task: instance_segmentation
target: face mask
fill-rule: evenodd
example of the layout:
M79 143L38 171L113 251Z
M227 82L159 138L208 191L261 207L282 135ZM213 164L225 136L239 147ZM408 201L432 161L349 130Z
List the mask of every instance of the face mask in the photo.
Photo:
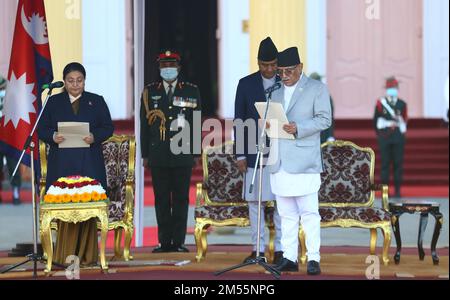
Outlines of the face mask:
M0 98L4 98L6 95L6 90L1 90L0 93Z
M166 81L174 81L178 76L178 68L162 68L160 72L161 77Z
M386 92L387 96L396 98L397 96L398 98L398 89L396 88L388 88Z

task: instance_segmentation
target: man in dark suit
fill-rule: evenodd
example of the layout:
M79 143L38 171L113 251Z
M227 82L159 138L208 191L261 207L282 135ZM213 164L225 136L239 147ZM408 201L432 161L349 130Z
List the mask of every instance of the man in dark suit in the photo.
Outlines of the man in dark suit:
M263 102L267 101L265 91L276 83L279 79L276 74L277 70L277 59L278 51L272 40L269 37L261 42L258 55L258 61L259 71L240 80L237 90L235 105L235 121L240 120L244 122L250 122L255 125L252 130L243 126L240 128L236 128L236 151L239 169L244 175L245 179L244 190L245 188L244 198L248 201L249 209L249 215L252 233L253 252L244 260L247 261L256 257L256 251L260 251L260 256L264 256L265 244L264 226L265 224L264 217L261 218L260 235L260 249L256 249L257 245L257 233L258 229L257 222L258 211L259 171L255 183L255 187L251 194L249 190L253 175L257 152L256 145L260 135L257 130L259 117L258 113L254 105L257 102ZM261 216L264 216L264 211L267 201L276 200L270 189L269 174L263 171L263 187ZM277 264L282 257L280 238L281 238L280 221L277 209L275 209L274 220L276 232L275 245L275 255L274 260ZM239 138L239 133L243 133L243 139Z
M201 106L200 92L196 85L179 79L181 57L178 53L167 50L160 54L157 61L159 65L160 73L162 80L146 86L143 92L141 108L141 149L145 167L149 167L151 171L155 198L155 206L158 229L158 237L160 245L154 249L152 253L175 252L190 252L184 245L186 232L189 202L189 193L192 170L195 164L193 140L202 141L198 138L194 140L194 134L201 135L201 127L198 132L194 132L194 112L200 114ZM181 146L178 137L187 132L189 133L189 141L181 140ZM178 148L179 152L173 152Z
M399 82L395 77L391 77L386 80L386 96L378 99L373 119L378 141L382 164L381 171L381 179L383 184L389 184L389 173L390 165L393 164L394 172L395 197L401 198L401 187L403 171L403 161L405 141L405 136L407 129L407 106L405 101L399 99L398 94Z

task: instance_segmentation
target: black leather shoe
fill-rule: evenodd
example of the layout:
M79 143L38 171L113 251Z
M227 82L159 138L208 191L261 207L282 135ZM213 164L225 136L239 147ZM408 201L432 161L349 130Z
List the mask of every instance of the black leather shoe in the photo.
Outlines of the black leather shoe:
M244 259L243 263L246 263L250 261L251 260L256 258L256 251L252 251L251 255ZM265 253L264 252L260 252L259 255L260 257L264 257L265 255Z
M319 275L321 274L320 263L316 261L309 261L307 265L307 274L310 275Z
M20 205L21 203L20 199L18 198L13 198L13 205Z
M273 264L276 265L280 264L283 258L283 251L277 251L274 253Z
M291 261L283 257L278 265L275 265L274 268L280 272L298 272L298 263L294 262Z
M161 246L161 245L157 247L152 250L152 253L167 253L171 252L171 248L166 246L162 247L164 246Z
M189 253L190 251L183 245L179 246L174 246L172 252L185 253Z

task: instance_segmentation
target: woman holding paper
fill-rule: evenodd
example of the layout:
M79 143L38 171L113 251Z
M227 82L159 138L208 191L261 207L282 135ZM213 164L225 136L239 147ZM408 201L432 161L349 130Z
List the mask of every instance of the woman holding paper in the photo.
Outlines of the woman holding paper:
M47 190L58 178L76 175L86 176L95 179L101 183L105 190L107 186L105 166L102 149L102 143L112 136L114 129L108 107L103 97L85 91L86 70L80 63L71 63L66 66L63 72L63 77L65 85L65 91L50 98L43 113L38 129L39 139L50 145L46 183ZM85 265L96 264L98 258L97 233L97 227L95 218L80 224L59 223L58 236L54 261L64 265L68 256L75 255L79 257L81 263ZM86 130L88 124L89 129L83 137L64 136L59 130L67 126L68 121L72 123L72 128L82 132Z

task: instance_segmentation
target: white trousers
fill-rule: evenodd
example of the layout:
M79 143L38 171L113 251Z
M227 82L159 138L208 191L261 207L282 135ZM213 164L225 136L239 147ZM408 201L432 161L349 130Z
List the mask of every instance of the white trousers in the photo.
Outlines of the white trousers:
M258 201L248 201L249 209L249 215L252 234L253 251L256 251L257 243L257 239L258 207ZM278 210L275 205L274 219L275 233L275 251L282 251L281 240L281 222ZM262 202L261 209L260 237L260 248L259 252L265 252L265 218L264 209L267 203L268 202Z
M281 240L282 249L284 258L288 259L294 262L298 262L299 244L299 240L298 236L299 230L299 225L300 219L306 236L306 244L308 261L315 261L320 262L320 224L321 218L319 214L318 193L315 193L298 197L285 197L277 196L277 201L278 211L281 218L281 229L282 233Z

